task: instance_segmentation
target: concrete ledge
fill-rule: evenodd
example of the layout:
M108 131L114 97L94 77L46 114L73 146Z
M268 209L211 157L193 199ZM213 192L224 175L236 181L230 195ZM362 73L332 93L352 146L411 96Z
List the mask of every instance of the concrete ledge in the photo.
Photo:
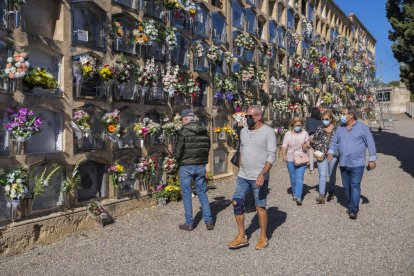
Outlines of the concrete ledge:
M0 255L10 255L20 253L37 245L49 244L60 240L71 234L81 231L91 229L98 227L94 219L88 216L85 206L65 211L53 213L49 215L20 221L11 223L4 227L0 228ZM114 218L122 216L134 209L148 207L156 204L148 195L143 197L116 199L108 199L100 202L105 208Z

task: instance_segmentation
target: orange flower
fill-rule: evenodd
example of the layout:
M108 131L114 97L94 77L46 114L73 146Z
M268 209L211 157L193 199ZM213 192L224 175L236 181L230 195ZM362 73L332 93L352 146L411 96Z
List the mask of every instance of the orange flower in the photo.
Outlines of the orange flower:
M143 31L143 27L141 26L139 26L138 29L139 31Z
M143 33L142 37L145 43L146 42L149 40L147 36L144 34Z
M115 132L116 128L115 126L111 124L110 126L109 124L107 128L108 132L113 133Z

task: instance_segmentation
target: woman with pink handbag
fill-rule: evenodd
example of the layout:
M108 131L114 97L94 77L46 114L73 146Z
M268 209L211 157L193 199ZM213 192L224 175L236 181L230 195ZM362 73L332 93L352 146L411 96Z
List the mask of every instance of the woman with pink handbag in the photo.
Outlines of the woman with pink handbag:
M297 205L302 205L302 193L303 187L304 175L307 165L309 162L309 158L306 152L306 145L309 139L308 133L303 129L304 121L301 117L294 117L291 121L289 125L291 130L285 134L282 146L282 155L283 159L287 164L287 166L289 173L293 198Z

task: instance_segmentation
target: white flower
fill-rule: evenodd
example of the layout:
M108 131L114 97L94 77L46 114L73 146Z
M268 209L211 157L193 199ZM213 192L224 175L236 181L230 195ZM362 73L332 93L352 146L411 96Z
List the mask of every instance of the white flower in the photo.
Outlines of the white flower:
M27 61L25 62L26 64L27 69L30 65L31 64Z
M26 60L22 57L20 57L19 60L19 62L24 62Z
M7 60L8 63L12 63L13 61L13 57L8 57Z
M19 68L20 66L21 68L21 62L16 62L15 65L15 67Z
M9 192L10 190L10 185L6 185L4 189L5 189L6 192Z
M7 68L4 70L6 72L4 73L8 75L10 72L10 70L11 69Z
M16 179L16 182L17 184L21 184L22 183L22 179L18 178L20 179Z

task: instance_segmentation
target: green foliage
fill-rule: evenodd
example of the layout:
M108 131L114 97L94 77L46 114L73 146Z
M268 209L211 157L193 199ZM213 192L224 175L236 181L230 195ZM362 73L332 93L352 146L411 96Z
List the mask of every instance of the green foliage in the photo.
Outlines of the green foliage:
M397 87L400 85L400 81L392 81L388 83L388 86Z
M46 175L47 170L48 172L49 167L45 167L45 168L40 176L38 175L37 174L34 178L33 191L33 197L36 197L44 193L45 192L45 188L52 177L61 167L61 166L54 165L54 169L48 174Z
M414 2L411 0L388 0L386 6L386 15L389 20L393 30L389 32L389 39L394 42L392 49L394 56L400 63L400 75L401 79L409 90L414 94Z
M63 185L61 188L61 192L71 193L74 192L78 185L79 186L81 183L81 177L78 170L80 163L84 161L84 159L80 160L75 164L75 165L72 175L68 176L64 181Z
M58 86L58 82L55 80L54 76L49 73L45 69L37 67L38 68L33 68L29 70L28 75L27 73L23 80L24 85L25 85L31 89L38 87L45 89L51 89L55 90Z

